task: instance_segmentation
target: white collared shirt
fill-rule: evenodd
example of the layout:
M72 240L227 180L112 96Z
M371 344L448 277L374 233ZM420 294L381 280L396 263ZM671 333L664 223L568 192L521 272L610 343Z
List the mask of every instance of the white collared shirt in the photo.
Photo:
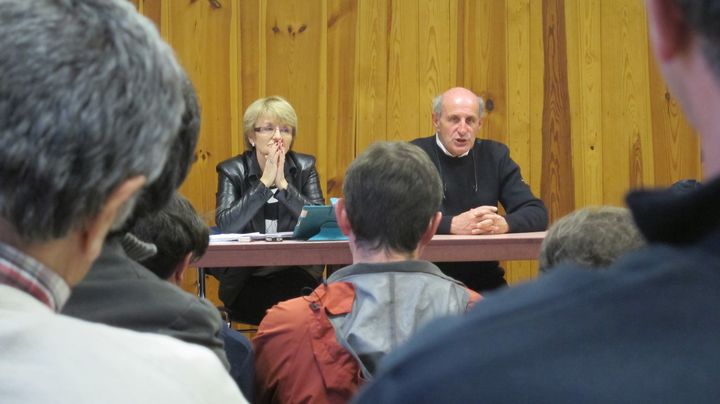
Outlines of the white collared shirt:
M453 157L458 158L467 156L472 148L470 149L466 152L458 156L453 156L445 147L440 140L439 135L436 131L435 135L437 144L444 154L450 157Z

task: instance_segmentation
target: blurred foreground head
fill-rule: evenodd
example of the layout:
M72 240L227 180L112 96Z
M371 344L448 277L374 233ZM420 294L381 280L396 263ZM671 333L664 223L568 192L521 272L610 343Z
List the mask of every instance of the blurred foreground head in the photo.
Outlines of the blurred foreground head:
M40 242L65 237L69 232L81 229L98 216L109 196L126 180L137 177L153 181L164 167L169 145L177 133L185 105L182 94L182 72L168 46L162 41L153 25L137 13L129 2L101 0L3 0L0 6L0 158L0 238L17 245Z

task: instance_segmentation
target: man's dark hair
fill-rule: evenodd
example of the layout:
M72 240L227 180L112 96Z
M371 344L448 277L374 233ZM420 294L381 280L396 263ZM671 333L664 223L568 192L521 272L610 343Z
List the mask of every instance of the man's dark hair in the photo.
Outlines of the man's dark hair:
M427 228L432 217L438 212L442 198L442 187L439 175L426 153L417 146L403 142L378 142L373 144L353 161L347 170L343 187L346 209L351 227L358 243L371 250L385 249L406 253L414 251Z
M675 0L683 13L688 26L701 36L701 45L708 63L715 74L716 80L720 80L720 3L716 0Z
M192 260L197 259L205 253L209 242L209 228L201 219L186 198L176 192L164 208L152 215L148 215L138 220L132 228L130 232L143 241L155 244L158 252L153 256L139 262L164 280L170 277L176 267L188 253L192 253Z

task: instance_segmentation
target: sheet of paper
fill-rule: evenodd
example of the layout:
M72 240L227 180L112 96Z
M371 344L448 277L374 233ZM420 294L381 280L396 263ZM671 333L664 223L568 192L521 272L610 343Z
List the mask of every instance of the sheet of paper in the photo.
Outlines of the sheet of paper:
M232 233L216 234L210 235L210 242L217 242L238 241L242 241L247 242L251 241L262 233L256 232L251 233Z

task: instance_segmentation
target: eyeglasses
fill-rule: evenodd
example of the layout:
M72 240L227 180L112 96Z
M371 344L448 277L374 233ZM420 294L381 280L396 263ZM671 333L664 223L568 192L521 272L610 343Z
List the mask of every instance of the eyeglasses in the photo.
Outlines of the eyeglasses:
M264 135L273 135L277 131L279 131L281 135L292 135L293 131L293 127L281 126L275 126L277 127L269 126L263 127L255 127L254 130L256 133L260 133Z

